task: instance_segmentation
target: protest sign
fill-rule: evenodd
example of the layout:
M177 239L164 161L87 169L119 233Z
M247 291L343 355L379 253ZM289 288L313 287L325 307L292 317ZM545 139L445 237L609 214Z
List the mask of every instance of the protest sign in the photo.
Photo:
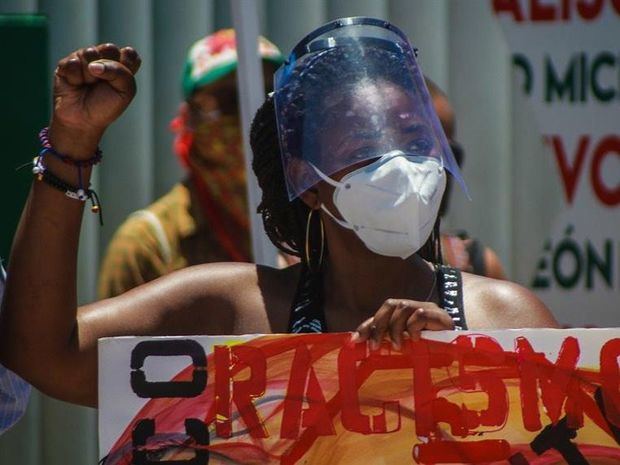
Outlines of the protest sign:
M620 464L620 329L564 330L539 329L474 332L426 332L420 341L408 341L397 351L386 341L378 351L370 351L366 343L350 344L350 334L338 334L107 338L99 341L100 454L106 465L171 463L180 464L397 464L475 463L521 465L534 464Z

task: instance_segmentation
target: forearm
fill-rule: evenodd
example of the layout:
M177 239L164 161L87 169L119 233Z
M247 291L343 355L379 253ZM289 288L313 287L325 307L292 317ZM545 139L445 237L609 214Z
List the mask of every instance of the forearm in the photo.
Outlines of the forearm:
M5 363L34 384L44 389L51 372L62 373L77 352L76 327L77 294L76 289L77 255L81 220L84 203L70 198L60 191L40 181L34 181L15 236L8 269L8 277L0 327L0 356ZM51 133L52 143L58 152L84 158L85 153L94 153L96 146L96 137L83 135L78 132L52 128ZM77 168L50 157L45 160L48 169L61 179L72 185L78 185ZM90 173L90 169L82 169L82 182L87 186Z
M43 181L35 181L22 215L11 252L2 320L0 324L0 359L44 392L63 399L93 405L96 401L97 368L96 347L97 338L111 333L102 332L88 324L79 324L77 316L76 279L78 245L83 206L82 201L67 197L64 191L68 184L75 197L81 198L88 188L90 169L77 167L89 165L97 161L98 157L94 157L97 145L105 129L123 113L135 95L136 88L134 75L140 67L140 56L130 47L119 48L113 44L102 44L76 50L59 61L54 74L53 97L53 119L49 133L49 141L55 153L46 153L43 162L48 171L39 172Z

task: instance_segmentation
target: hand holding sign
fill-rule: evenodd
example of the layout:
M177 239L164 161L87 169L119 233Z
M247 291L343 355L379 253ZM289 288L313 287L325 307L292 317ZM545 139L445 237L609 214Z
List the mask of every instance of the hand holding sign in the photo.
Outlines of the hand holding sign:
M433 302L421 302L405 299L387 299L375 315L362 323L353 335L352 342L362 342L370 339L371 348L375 349L379 347L382 341L388 334L395 348L400 349L404 337L410 337L415 340L419 340L421 331L425 329L432 330L454 330L454 322L448 313Z

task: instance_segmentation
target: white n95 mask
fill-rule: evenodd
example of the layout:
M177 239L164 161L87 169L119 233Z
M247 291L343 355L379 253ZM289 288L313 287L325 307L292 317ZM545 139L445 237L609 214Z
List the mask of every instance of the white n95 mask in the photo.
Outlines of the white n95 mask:
M436 158L420 156L409 156L401 151L392 151L382 156L377 160L344 176L339 182L332 179L313 166L318 175L325 181L336 188L333 195L333 201L344 220L337 219L323 204L322 209L336 222L342 227L353 230L369 250L378 254L393 257L408 258L422 247L432 232L446 184L446 172Z

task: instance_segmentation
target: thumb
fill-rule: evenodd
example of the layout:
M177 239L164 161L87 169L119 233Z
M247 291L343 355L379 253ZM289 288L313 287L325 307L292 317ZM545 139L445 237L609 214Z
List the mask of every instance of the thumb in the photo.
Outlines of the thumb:
M94 61L88 64L88 72L94 77L106 81L116 90L121 93L133 95L135 92L135 80L132 72L124 65L117 61L103 59Z

